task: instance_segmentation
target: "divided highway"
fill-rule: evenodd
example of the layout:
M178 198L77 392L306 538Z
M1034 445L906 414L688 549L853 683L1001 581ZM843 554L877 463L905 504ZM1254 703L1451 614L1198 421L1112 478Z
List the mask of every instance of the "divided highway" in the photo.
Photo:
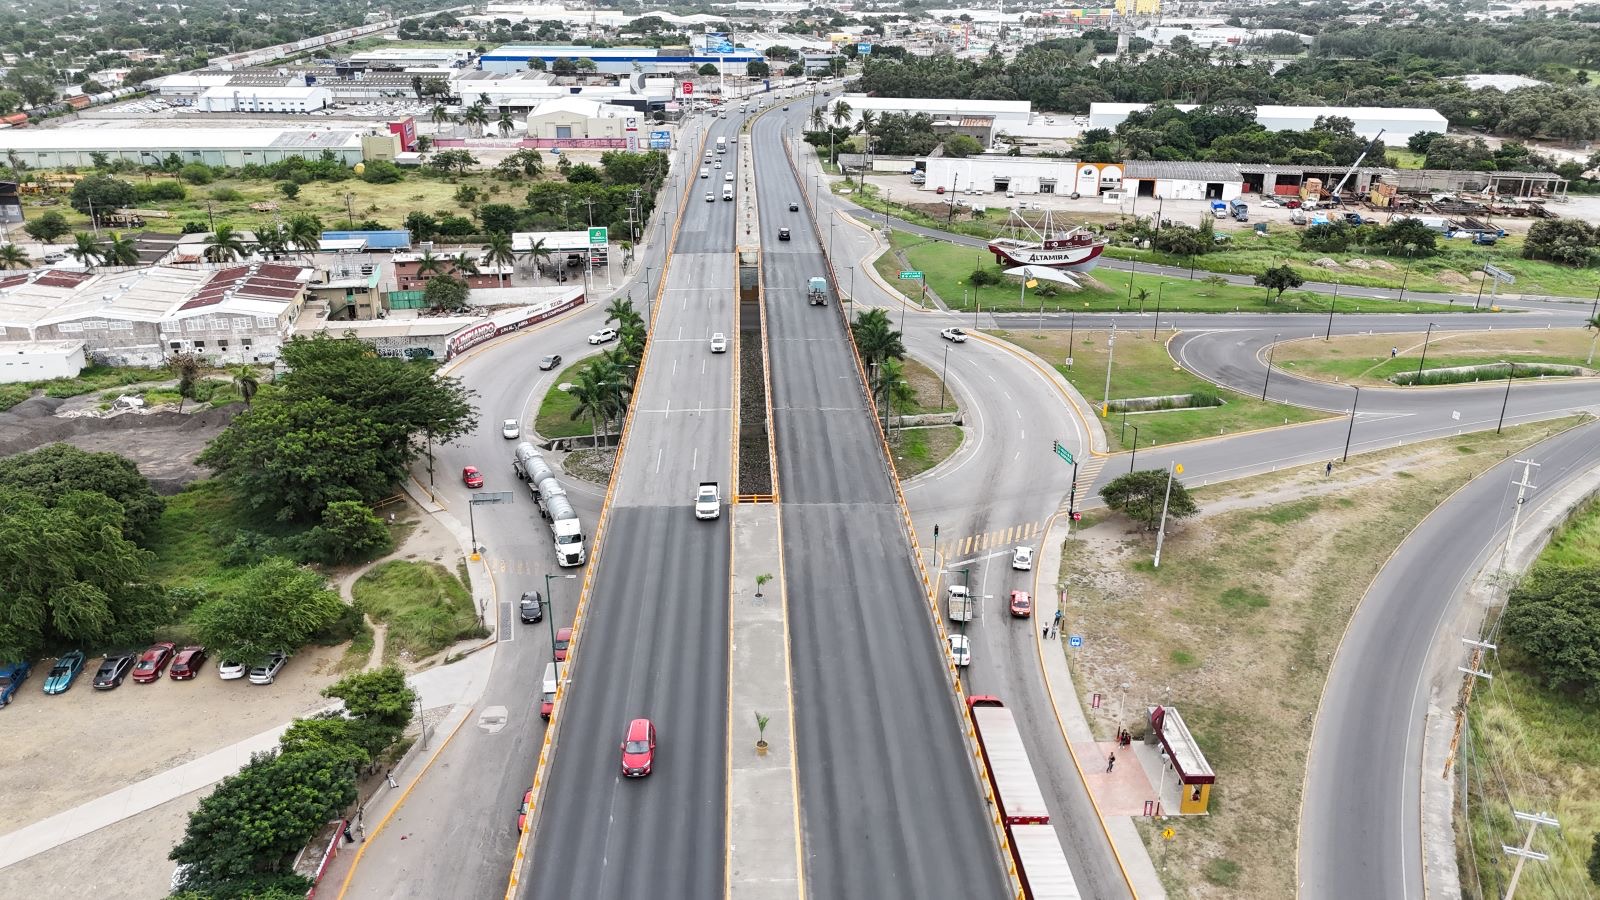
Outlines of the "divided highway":
M632 422L604 526L568 685L562 698L557 744L523 877L522 896L539 898L716 897L723 893L730 537L726 519L694 521L690 506L697 481L731 482L731 403L736 354L709 354L710 334L734 332L733 202L702 200L713 180L697 178L698 158L683 171L693 183L655 319L651 343L633 402ZM637 780L621 778L619 748L626 724L636 716L654 719L660 740L653 776ZM707 146L720 136L735 140L739 118L715 121Z
M783 534L784 574L789 601L804 855L810 894L817 898L1000 897L1007 892L996 842L977 784L970 748L943 669L944 655L930 626L923 587L909 549L893 484L838 311L806 304L805 281L826 271L820 247L803 211L788 211L803 196L782 149L783 120L774 113L755 122L754 135ZM792 241L776 240L779 227L791 228Z

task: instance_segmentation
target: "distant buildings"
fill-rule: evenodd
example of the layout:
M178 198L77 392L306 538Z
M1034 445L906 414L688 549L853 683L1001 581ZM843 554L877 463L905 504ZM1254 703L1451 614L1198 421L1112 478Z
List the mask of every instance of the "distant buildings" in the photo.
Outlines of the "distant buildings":
M1382 129L1386 145L1404 144L1414 133L1425 132L1445 133L1449 126L1444 116L1430 108L1307 106L1288 106L1262 105L1256 107L1256 119L1266 129L1274 131L1311 129L1319 117L1342 117L1352 120L1356 135L1371 139ZM1088 127L1113 129L1127 119L1130 114L1148 108L1150 104L1130 103L1091 103ZM1175 107L1186 112L1198 107L1194 104L1180 104Z
M743 74L746 64L752 61L765 61L760 51L743 47L732 47L716 52L688 49L683 50L643 48L601 48L561 45L549 46L506 45L486 52L479 60L480 67L486 72L509 73L528 69L532 59L540 59L550 68L558 60L588 59L596 63L597 71L616 74L672 72L690 72L710 63L726 73Z
M104 127L100 128L0 129L0 155L13 153L31 169L95 166L94 154L103 154L110 160L125 160L140 165L159 165L172 153L184 163L193 162L236 168L249 164L272 164L296 156L316 161L326 152L350 167L366 159L393 158L399 151L399 138L393 134L327 128L195 128Z

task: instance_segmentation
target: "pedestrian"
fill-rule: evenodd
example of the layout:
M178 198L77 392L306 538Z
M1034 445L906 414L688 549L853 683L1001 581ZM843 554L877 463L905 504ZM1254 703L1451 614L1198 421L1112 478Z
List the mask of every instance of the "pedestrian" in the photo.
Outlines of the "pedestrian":
M347 822L343 830L343 838L346 843L354 843L355 839L351 832L351 825Z
M1330 461L1326 463L1325 470L1325 477L1330 476L1333 468L1333 463Z
M1391 358L1395 358L1397 354L1397 347L1391 347Z
M1107 773L1111 773L1113 771L1116 760L1115 752L1114 752L1109 755L1106 771Z
M390 788L398 788L398 784L394 778L392 772L391 768L386 774L386 779L387 783Z
M1054 623L1058 630L1062 617L1062 611L1058 609L1054 615Z
M1042 629L1042 639L1048 640L1050 636L1050 628L1049 624L1045 624Z

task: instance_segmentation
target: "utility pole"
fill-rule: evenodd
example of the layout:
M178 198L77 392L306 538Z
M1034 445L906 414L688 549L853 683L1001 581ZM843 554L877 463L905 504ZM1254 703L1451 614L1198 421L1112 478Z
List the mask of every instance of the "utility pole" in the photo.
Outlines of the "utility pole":
M1349 424L1347 430L1347 435L1342 462L1347 461L1349 453L1350 446L1356 414L1356 409L1359 402L1359 386L1353 386L1356 392L1350 413Z
M1528 823L1529 827L1524 843L1520 848L1505 845L1501 848L1508 855L1518 858L1506 891L1505 900L1513 900L1525 861L1531 859L1544 862L1549 858L1547 854L1530 850L1537 828L1541 825L1559 828L1559 823L1554 817L1546 813L1526 813L1513 810L1513 815L1517 819Z
M1102 408L1103 410L1108 407L1109 399L1109 391L1111 379L1112 363L1114 356L1114 346L1116 325L1113 321L1107 345L1108 353L1108 358L1103 399Z
M1174 462L1169 467L1169 472L1162 510L1153 562L1153 567L1159 567L1164 538L1165 522L1169 506L1171 489L1175 473L1181 472L1182 467Z
M1434 325L1431 321L1428 325L1424 346L1422 350L1416 375L1417 381L1413 383L1420 383L1429 343L1431 340L1431 330Z
M1519 488L1513 511L1510 527L1506 540L1503 545L1499 567L1500 572L1505 573L1507 564L1510 548L1515 539L1520 521L1520 512L1525 500L1526 491L1533 486L1530 478L1532 469L1540 467L1538 463L1524 459L1517 461L1522 463L1524 467L1521 479L1513 483Z
M1269 357L1268 357L1261 398L1263 402L1267 400L1267 392L1273 360L1275 352L1275 346L1281 334L1282 333L1275 333L1272 344L1269 347Z
M1508 362L1508 373L1501 411L1497 425L1496 434L1500 434L1503 428L1503 424L1509 401L1509 396L1515 369L1516 363L1513 361Z

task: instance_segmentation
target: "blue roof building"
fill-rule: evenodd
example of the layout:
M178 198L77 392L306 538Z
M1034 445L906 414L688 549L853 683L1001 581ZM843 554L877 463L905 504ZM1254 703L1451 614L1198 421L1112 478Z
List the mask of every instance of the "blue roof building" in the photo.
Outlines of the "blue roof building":
M688 48L669 48L662 50L642 47L600 48L564 45L556 46L505 45L483 54L479 60L480 69L501 74L527 70L531 59L542 59L548 68L558 59L590 59L596 63L598 71L617 74L629 74L639 71L647 74L671 71L689 71L709 63L724 71L742 74L746 63L764 59L761 52L750 48L738 47L714 53Z
M371 231L354 230L323 231L321 237L322 242L337 241L364 240L366 250L409 250L411 246L411 236L407 229Z

